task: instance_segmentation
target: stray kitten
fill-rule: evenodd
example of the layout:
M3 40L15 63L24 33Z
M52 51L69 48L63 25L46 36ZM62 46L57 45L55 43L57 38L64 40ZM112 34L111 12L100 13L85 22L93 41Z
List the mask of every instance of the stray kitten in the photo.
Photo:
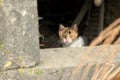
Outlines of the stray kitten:
M78 28L76 24L71 27L65 27L64 25L60 24L59 27L59 33L60 41L63 47L80 47L85 46L85 39L81 36L78 37Z

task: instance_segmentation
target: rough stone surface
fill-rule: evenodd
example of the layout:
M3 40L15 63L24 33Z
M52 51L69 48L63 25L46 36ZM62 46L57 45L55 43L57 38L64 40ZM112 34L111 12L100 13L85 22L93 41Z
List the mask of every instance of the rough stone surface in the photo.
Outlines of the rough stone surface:
M76 65L80 63L82 66L79 76L72 80L80 80L80 78L85 69L88 64L92 63L93 66L90 68L90 72L86 78L86 80L90 80L90 79L95 68L93 67L96 65L106 63L109 58L108 56L112 53L116 54L116 57L114 58L112 63L118 65L116 64L120 64L120 45L116 46L107 46L109 47L104 46L92 47L92 49L88 47L80 48L71 48L45 49L41 49L40 52L40 57L39 54L38 39L37 14L37 10L36 0L1 0L0 7L0 80L68 80L71 76L72 71L74 70ZM105 54L104 57L100 58L101 54ZM38 62L39 61L40 61L37 65L33 65ZM29 67L30 66L33 68L26 68L24 67ZM109 67L109 62L108 65Z
M5 71L0 72L0 79L3 80L70 80L71 76L72 78L72 72L76 69L76 65L80 64L82 66L80 70L76 70L80 73L78 75L74 75L76 76L72 79L71 80L80 80L82 77L83 73L85 73L87 68L90 68L87 74L85 75L87 75L84 80L90 80L93 75L93 74L96 70L95 66L99 66L98 65L102 66L104 63L105 67L109 66L113 66L110 64L114 64L114 65L119 67L120 61L120 45L117 46L103 46L93 47L75 48L63 48L45 49L41 49L40 52L40 61L37 66L35 66L31 68L24 68L12 69ZM109 61L111 57L113 57L112 61L114 61L111 63L106 63L108 62L106 61L110 62ZM111 54L115 54L117 56L110 56ZM102 57L100 56L104 54L105 54L103 58L103 55ZM86 67L89 66L90 66L91 64L91 67ZM85 54L85 58L83 58L84 56Z
M73 48L61 48L45 49L41 49L40 52L40 66L45 68L46 67L50 68L53 67L63 68L64 67L74 66L80 63L84 64L82 65L88 64L88 62L93 62L94 60L94 64L98 63L100 64L105 63L111 54L113 54L118 55L114 58L113 56L113 63L117 64L120 60L119 56L120 58L120 48L119 50L120 46L119 45L117 46L103 46L89 47Z
M86 68L90 68L87 74L86 73L87 77L82 80L90 80L93 75L94 71L95 71L95 67L96 65L100 65L100 66L104 64L105 63L107 63L106 60L109 60L109 55L110 57L111 53L115 54L115 56L112 63L113 64L119 67L120 59L120 47L119 45L117 46L101 46L95 47L89 48L91 47L77 48L63 48L45 49L41 49L40 52L40 62L36 66L29 68L24 68L12 69L5 71L0 72L0 80L79 80L81 79L83 74L86 72ZM73 77L72 72L77 69L78 72L78 74ZM81 69L78 68L75 66L79 64L82 65ZM100 54L102 54L102 53L106 54L104 55L105 57L100 58ZM83 60L84 55L88 55L86 60L84 57L84 60ZM106 68L108 66L111 66L111 64L106 64ZM96 55L96 60L94 59L95 57ZM91 64L91 67L86 67L89 66L90 66Z
M72 68L57 69L54 68L50 69L42 69L43 73L41 74L36 73L35 70L36 72L38 68L37 67L35 68L31 68L32 71L33 69L33 73L30 72L30 69L23 69L23 73L22 73L18 70L12 70L0 73L0 80L68 80L69 77L71 73L72 69Z
M39 47L38 30L38 25L37 8L37 0L0 0L2 1L0 5L0 41L4 47L5 52L6 51L9 51L10 54L6 56L9 56L9 59L6 59L6 61L7 63L7 60L11 60L12 58L16 59L14 57L18 58L22 58L22 62L24 62L24 63L24 67L28 67L34 65L38 62L39 58ZM1 59L0 61L1 61L0 64L2 64L1 62L5 62L4 59ZM23 65L23 64L19 64L22 65Z

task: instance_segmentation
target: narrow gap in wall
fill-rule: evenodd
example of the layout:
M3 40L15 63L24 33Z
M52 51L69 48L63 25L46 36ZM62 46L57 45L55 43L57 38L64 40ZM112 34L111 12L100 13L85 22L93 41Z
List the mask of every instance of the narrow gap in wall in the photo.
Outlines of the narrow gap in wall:
M41 49L48 48L57 48L62 47L59 41L60 40L58 34L59 29L59 25L62 24L65 26L66 26L70 27L75 19L77 15L83 6L85 0L73 0L75 1L69 0L38 0L38 7L39 25L39 30L40 34L39 38L40 46ZM81 22L78 26L79 36L81 35L85 35L88 39L88 44L95 38L97 37L99 33L97 33L99 29L99 24L98 26L99 21L98 17L100 16L99 13L99 7L90 6L89 10L87 12ZM118 18L116 18L116 14L111 14L110 15L111 11L115 10L115 9L111 9L110 5L112 4L113 6L114 7L112 8L117 7L111 3L107 0L105 1L104 24L104 30L106 27L106 23L108 27L113 21ZM112 22L109 21L112 20ZM94 5L93 3L92 5Z
M38 11L39 19L39 23L40 39L39 37L40 44L40 48L56 48L61 47L61 44L59 42L58 29L59 31L59 25L62 24L65 26L70 27L73 21L77 15L83 5L84 1L85 0L77 0L73 1L65 0L51 0L53 1L49 0L38 0ZM84 32L86 25L87 15L89 14L86 14L84 18L78 27L79 31L79 35L83 35L84 33Z

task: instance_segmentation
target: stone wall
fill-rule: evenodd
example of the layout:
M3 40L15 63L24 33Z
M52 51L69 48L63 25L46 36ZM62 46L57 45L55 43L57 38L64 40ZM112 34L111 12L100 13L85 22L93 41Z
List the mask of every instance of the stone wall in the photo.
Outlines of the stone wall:
M1 64L5 65L9 60L13 62L11 63L15 63L11 65L19 66L22 65L23 67L27 67L35 65L38 62L39 58L39 47L38 30L38 22L37 5L37 0L1 0L0 7L0 42L2 46L3 47L1 51L4 54L0 54L0 57L2 57L1 61L0 59L0 64ZM6 56L8 57L5 57Z

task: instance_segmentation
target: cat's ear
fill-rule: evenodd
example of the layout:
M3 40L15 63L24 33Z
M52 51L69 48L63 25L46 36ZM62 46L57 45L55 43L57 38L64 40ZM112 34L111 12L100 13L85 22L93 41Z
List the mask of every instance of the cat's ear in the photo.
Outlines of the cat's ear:
M64 25L60 24L59 27L59 31L63 30L65 27Z
M78 28L77 24L74 24L71 28L71 29L76 31L77 32L78 32Z

